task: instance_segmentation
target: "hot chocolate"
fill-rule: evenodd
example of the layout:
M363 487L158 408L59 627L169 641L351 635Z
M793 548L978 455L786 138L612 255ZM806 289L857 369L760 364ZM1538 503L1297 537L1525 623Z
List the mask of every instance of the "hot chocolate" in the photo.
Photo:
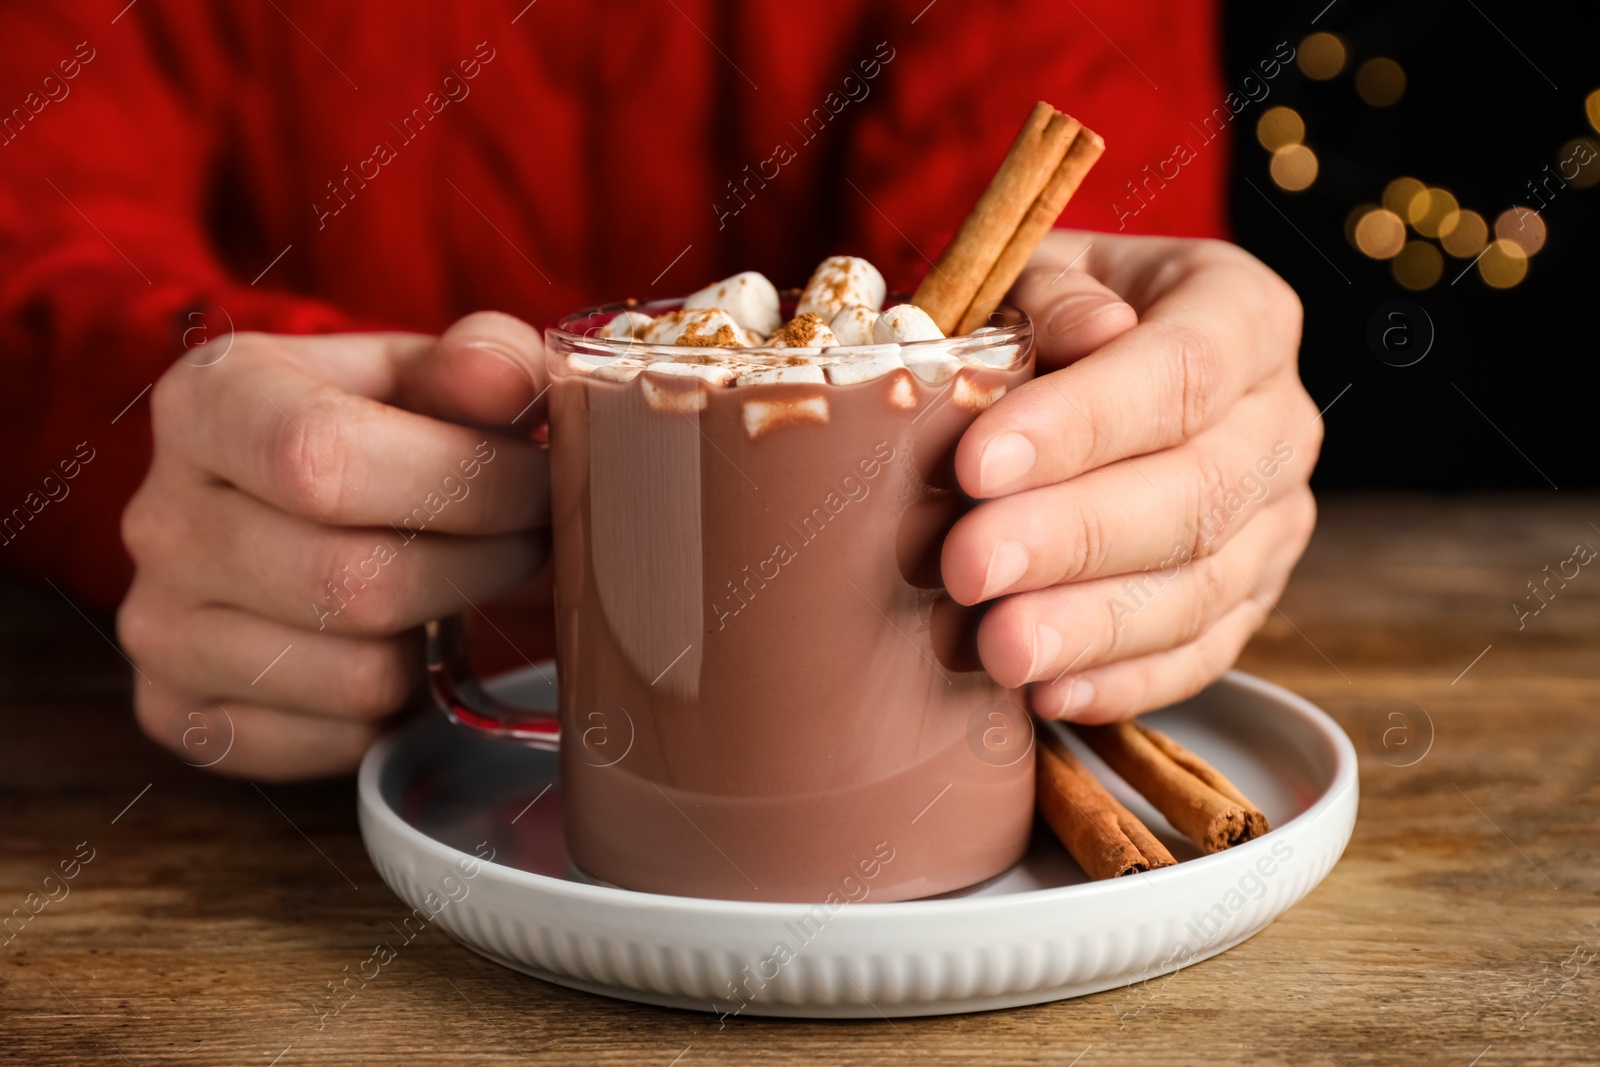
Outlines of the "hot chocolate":
M951 470L954 445L978 412L1032 375L1031 327L1021 313L1003 309L983 332L948 340L911 304L880 311L884 281L866 261L837 256L823 263L798 299L786 302L760 274L739 274L676 304L616 307L570 318L551 333L550 421L564 806L570 854L587 875L631 889L722 898L816 902L858 883L880 902L958 889L1006 869L1025 849L1032 818L1034 764L1029 726L1018 696L995 685L968 655L970 619L941 592L938 561L943 536L968 505Z

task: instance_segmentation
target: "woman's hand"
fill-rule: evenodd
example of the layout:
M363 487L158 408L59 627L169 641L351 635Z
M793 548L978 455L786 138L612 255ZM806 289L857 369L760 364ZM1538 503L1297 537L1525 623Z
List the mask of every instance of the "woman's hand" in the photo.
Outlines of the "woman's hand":
M548 463L522 432L543 417L531 407L543 388L542 344L536 330L509 316L484 312L462 319L440 338L406 334L358 334L305 337L235 334L225 356L204 367L178 362L161 378L152 395L154 451L150 472L123 515L123 537L138 569L118 614L118 633L140 673L135 679L136 712L145 732L194 761L227 773L270 779L304 778L352 770L388 714L401 707L421 672L416 625L509 590L544 565L548 517Z
M990 674L1006 686L1030 685L1032 707L1043 716L1093 723L1121 719L1190 696L1226 671L1271 609L1311 536L1316 508L1307 483L1320 447L1323 422L1296 374L1302 307L1290 287L1253 257L1224 242L1057 231L1047 238L1013 292L1035 321L1039 376L982 413L960 442L955 463L963 489L984 501L960 520L943 545L943 575L950 594L963 604L994 601L979 630L979 652Z

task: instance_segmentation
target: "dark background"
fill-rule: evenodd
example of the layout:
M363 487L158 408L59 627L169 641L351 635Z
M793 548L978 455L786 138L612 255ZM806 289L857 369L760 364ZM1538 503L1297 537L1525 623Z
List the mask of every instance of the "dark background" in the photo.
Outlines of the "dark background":
M1307 309L1301 374L1319 406L1328 405L1326 446L1313 484L1321 488L1593 487L1600 482L1592 455L1600 355L1594 336L1600 185L1556 191L1541 214L1549 235L1521 283L1508 290L1491 289L1473 268L1452 284L1470 261L1445 256L1441 280L1423 291L1409 291L1394 280L1389 263L1363 256L1345 237L1346 218L1358 204L1380 201L1385 184L1404 174L1446 189L1490 222L1512 205L1539 206L1525 190L1576 136L1597 137L1585 114L1585 97L1600 86L1600 3L1514 4L1500 0L1314 1L1232 0L1225 13L1229 85L1235 88L1282 40L1297 48L1312 31L1331 31L1346 42L1348 62L1337 78L1313 81L1295 64L1270 83L1271 95L1234 119L1234 165L1230 209L1237 240L1285 276L1300 293ZM1313 185L1298 194L1280 190L1269 176L1270 153L1256 140L1256 120L1275 104L1299 111L1321 169ZM1385 364L1368 344L1368 323L1378 308L1399 298L1423 308L1437 333L1427 357L1407 368ZM1405 96L1394 106L1374 109L1356 93L1354 73L1359 63L1378 55L1396 60L1408 76Z

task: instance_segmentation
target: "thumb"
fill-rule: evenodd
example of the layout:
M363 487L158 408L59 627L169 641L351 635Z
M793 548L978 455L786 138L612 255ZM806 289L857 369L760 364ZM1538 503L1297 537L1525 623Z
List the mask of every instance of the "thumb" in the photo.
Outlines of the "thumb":
M1034 319L1035 339L1041 369L1054 369L1073 363L1127 332L1139 323L1137 313L1125 300L1083 268L1084 264L1063 260L1054 264L1041 256L1022 274L1013 290L1013 301Z
M544 361L544 346L539 331L521 320L500 312L485 311L471 314L455 322L418 359L401 370L397 402L408 410L450 421L495 428L533 428L541 417L533 408L535 400L540 400L548 381Z

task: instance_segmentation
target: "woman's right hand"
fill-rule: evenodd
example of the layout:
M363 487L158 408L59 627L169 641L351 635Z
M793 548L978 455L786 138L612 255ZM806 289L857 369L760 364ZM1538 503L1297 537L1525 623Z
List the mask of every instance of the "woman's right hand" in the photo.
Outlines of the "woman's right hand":
M542 418L543 350L538 331L511 316L484 312L465 317L438 338L400 333L291 336L241 333L211 341L226 354L203 366L178 361L157 383L152 394L153 457L148 475L123 514L122 537L137 566L134 581L118 612L118 637L137 667L134 705L143 730L193 763L242 776L282 781L348 772L421 677L420 623L506 592L534 575L547 560L548 462L526 434Z

